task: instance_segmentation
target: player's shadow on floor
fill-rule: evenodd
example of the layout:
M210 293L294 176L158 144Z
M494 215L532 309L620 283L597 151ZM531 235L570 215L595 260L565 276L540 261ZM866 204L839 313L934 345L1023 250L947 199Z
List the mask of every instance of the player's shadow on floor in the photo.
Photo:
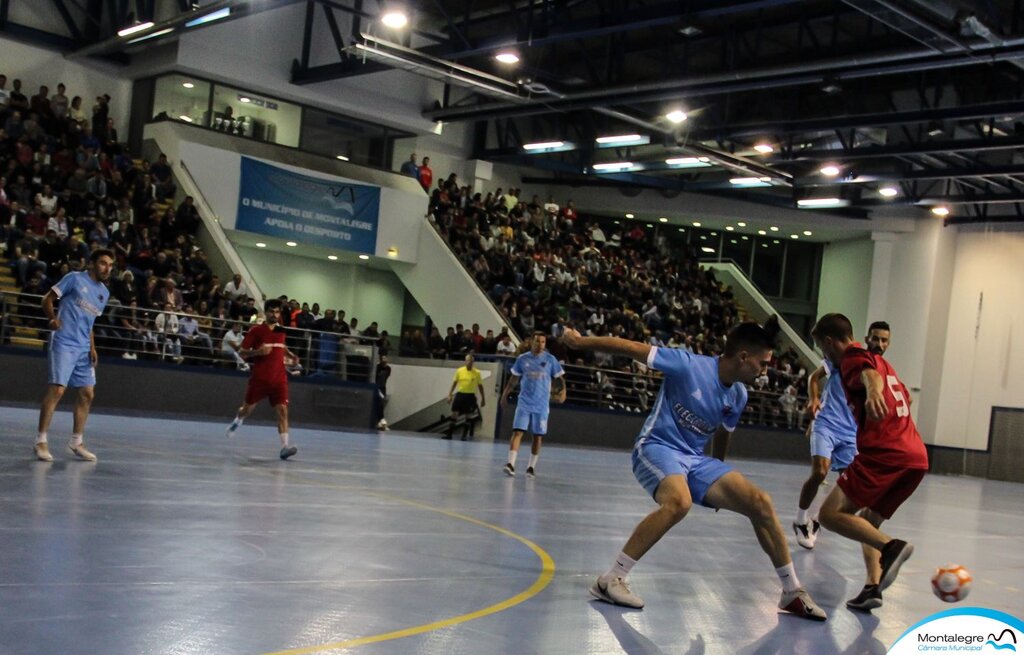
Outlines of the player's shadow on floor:
M607 603L595 600L590 603L592 608L603 616L626 655L667 655L667 653L638 631L625 620L627 615L641 611L614 606ZM699 634L691 640L690 648L685 652L678 655L705 655L705 643L702 635Z
M887 647L873 635L879 623L878 617L863 612L851 612L845 609L829 611L829 621L839 620L838 611L850 612L861 625L861 631L847 647L843 648L837 643L829 622L817 623L781 612L777 626L750 645L734 651L740 655L789 655L793 653L813 653L817 655L885 655Z

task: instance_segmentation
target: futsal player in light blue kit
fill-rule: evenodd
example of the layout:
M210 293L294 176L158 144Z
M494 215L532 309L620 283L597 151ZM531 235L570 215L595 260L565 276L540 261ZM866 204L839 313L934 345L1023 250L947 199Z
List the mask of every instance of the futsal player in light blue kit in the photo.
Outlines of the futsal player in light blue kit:
M513 428L507 464L502 469L507 476L515 476L515 465L521 438L528 429L532 434L531 455L526 473L527 478L534 478L543 438L546 434L550 403L553 388L556 403L564 403L566 391L562 366L554 356L545 350L547 334L537 331L532 336L531 350L519 356L511 368L511 376L501 396L501 406L507 406L509 395L519 383L520 389L513 424Z
M827 616L800 585L790 556L787 541L768 495L723 461L730 433L736 428L748 397L744 384L751 384L770 362L779 328L774 317L763 327L751 322L738 325L730 331L722 357L699 356L680 349L657 347L613 337L584 337L572 329L565 330L564 344L572 349L601 351L630 357L665 375L653 408L636 439L632 456L634 476L660 506L640 522L609 570L597 579L590 590L592 595L606 602L641 609L645 602L630 590L627 577L636 562L676 524L686 516L693 504L736 512L748 518L764 552L768 555L784 588L777 607L801 617L823 622ZM712 457L704 454L705 446L713 435Z
M41 405L37 438L34 448L35 456L42 461L54 461L49 449L47 431L55 410L67 387L77 387L78 391L73 414L73 434L68 446L71 453L83 460L96 462L96 456L87 449L83 441L83 434L94 394L98 357L93 336L93 323L102 314L111 293L105 284L109 278L113 267L114 257L111 250L99 249L91 253L89 270L69 273L44 295L42 306L52 332L48 355L49 365L48 386ZM59 314L54 311L54 301L60 299Z
M801 490L796 518L793 527L798 544L805 549L813 549L820 529L817 514L820 507L814 507L814 501L830 469L839 473L848 467L857 453L856 441L857 425L847 403L847 398L835 366L826 359L821 367L810 375L808 409L814 418L810 426L811 471ZM890 326L885 321L877 321L870 325L866 339L868 351L883 356L888 347L890 338ZM822 378L826 378L823 390L819 393Z

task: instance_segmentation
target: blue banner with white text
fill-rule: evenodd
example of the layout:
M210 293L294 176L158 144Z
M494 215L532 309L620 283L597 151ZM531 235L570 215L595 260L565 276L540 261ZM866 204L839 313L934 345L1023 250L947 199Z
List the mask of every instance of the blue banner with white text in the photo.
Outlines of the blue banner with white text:
M236 229L272 236L316 246L373 254L375 250L380 206L380 188L304 175L243 156L241 160L241 172Z

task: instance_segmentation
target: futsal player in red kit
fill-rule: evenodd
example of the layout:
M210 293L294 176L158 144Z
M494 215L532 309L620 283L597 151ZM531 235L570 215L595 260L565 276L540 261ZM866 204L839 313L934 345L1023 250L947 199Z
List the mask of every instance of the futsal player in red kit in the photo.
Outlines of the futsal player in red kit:
M279 435L282 446L279 458L286 460L297 453L297 448L289 444L288 423L288 388L286 359L292 364L298 359L285 345L285 331L280 325L281 301L275 299L265 302L265 323L253 326L246 335L239 351L240 356L251 361L251 374L244 401L226 432L228 438L233 435L262 399L267 398L277 414Z
M821 509L820 519L823 526L850 539L861 542L867 571L867 583L859 595L846 603L852 609L869 611L882 605L882 592L894 582L901 566L913 554L913 546L905 541L887 536L878 529L910 497L922 480L928 468L927 452L910 414L910 394L892 367L881 355L870 352L853 341L851 322L841 314L826 314L814 325L812 336L825 355L839 369L847 400L857 425L857 455L843 473Z

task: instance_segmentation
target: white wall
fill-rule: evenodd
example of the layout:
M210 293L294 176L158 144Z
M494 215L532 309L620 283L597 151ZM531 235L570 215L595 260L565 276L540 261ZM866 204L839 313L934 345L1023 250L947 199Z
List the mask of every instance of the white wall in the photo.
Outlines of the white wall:
M982 449L986 447L992 406L1024 407L1024 308L1020 302L1024 297L1024 232L962 232L958 235L948 317L939 403L934 444Z
M829 243L824 249L819 287L818 308L818 315L836 312L846 315L853 324L855 335L862 335L867 323L868 298L870 290L874 245L870 238L863 238Z
M126 141L132 86L130 80L119 77L121 69L92 62L67 60L60 53L37 46L25 44L0 35L0 50L3 54L3 66L0 72L8 77L7 90L11 89L14 78L22 79L22 92L28 97L37 94L41 85L49 86L50 97L56 93L57 84L63 82L67 88L66 94L69 100L77 95L82 97L82 107L89 117L97 95L110 94L110 115L114 120L121 139ZM12 3L12 9L16 6L35 3Z
M380 328L392 335L399 335L402 322L405 288L400 280L390 271L351 264L325 261L235 245L262 291L270 298L285 294L311 304L318 301L322 309L338 309L346 311L346 320L357 317L361 328L376 320Z

